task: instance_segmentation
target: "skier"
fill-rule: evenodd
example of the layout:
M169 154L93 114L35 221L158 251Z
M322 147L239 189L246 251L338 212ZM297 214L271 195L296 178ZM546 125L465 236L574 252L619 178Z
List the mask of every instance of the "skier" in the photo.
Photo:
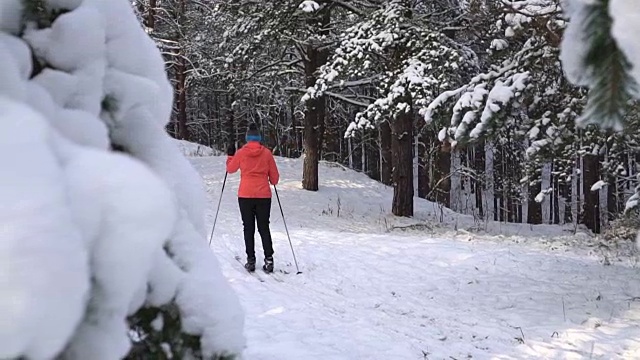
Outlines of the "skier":
M226 165L228 173L234 173L240 170L240 183L238 193L239 206L244 230L244 236L247 258L246 269L250 272L255 271L256 262L254 238L256 223L262 242L265 256L263 270L268 273L273 272L274 266L272 240L269 227L271 206L271 193L270 184L277 185L279 181L279 173L273 156L270 150L265 147L260 143L261 137L256 125L251 123L246 135L247 144L236 151L235 145L231 145L227 152L228 156Z

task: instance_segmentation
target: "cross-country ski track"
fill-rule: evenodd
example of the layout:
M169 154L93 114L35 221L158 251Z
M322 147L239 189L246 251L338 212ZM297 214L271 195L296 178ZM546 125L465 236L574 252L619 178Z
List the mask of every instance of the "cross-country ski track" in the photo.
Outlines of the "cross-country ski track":
M260 239L256 232L256 253L258 257L256 276L246 273L235 257L245 258L241 224L236 197L239 174L229 175L211 247L218 259L224 273L239 296L246 313L245 327L248 344L245 354L247 360L467 359L640 359L640 275L638 269L625 263L603 266L599 259L580 247L555 246L556 251L540 244L576 242L577 236L560 227L492 223L487 225L488 233L476 236L463 230L473 224L471 216L459 215L424 200L416 199L416 216L412 219L399 219L389 215L392 190L359 173L326 163L320 165L320 191L310 192L301 189L302 160L277 158L282 180L278 187L293 245L302 273L297 275L275 194L273 198L271 225L274 241L276 274L263 274ZM210 197L207 219L210 230L215 215L225 171L225 157L211 156L189 158L203 177ZM417 224L411 231L400 229Z

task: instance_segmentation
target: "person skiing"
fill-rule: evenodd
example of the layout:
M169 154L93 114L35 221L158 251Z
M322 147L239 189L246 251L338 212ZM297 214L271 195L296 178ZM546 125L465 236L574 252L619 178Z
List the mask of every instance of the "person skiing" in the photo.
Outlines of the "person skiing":
M255 271L256 263L254 236L256 224L262 241L264 252L264 261L263 270L268 273L273 272L274 267L272 239L269 226L270 222L271 203L272 197L270 185L277 185L279 181L279 172L271 151L261 144L261 137L256 125L251 122L246 135L246 144L236 151L235 145L231 145L226 152L228 156L226 166L227 172L231 174L240 170L240 183L238 193L239 208L243 224L243 228L247 259L245 267L249 272Z

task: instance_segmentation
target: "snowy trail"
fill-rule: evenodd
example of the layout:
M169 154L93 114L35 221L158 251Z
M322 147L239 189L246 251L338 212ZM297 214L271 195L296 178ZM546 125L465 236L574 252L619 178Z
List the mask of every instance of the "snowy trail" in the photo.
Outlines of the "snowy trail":
M239 176L229 176L212 245L225 273L240 296L246 311L247 359L564 359L620 359L640 358L640 289L639 270L621 266L603 266L593 259L567 253L554 254L528 246L475 241L464 242L421 233L385 233L389 219L383 213L390 197L389 190L361 175L336 168L321 167L321 192L311 193L299 190L300 160L277 159L284 182L278 187L297 257L303 274L297 275L275 197L272 213L276 268L287 270L290 274L276 274L281 283L261 273L264 283L245 273L233 256L244 256L241 227L235 195ZM213 220L224 175L224 157L192 158L193 163L205 179L210 196L209 226ZM429 212L425 202L416 205L419 211Z

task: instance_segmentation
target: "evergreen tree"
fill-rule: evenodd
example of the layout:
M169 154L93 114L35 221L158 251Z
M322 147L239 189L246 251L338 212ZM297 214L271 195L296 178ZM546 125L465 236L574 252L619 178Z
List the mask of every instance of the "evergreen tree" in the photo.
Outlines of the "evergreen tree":
M308 91L304 101L311 101L329 92L332 96L354 102L344 95L337 95L339 91L366 84L372 86L376 95L370 103L356 100L356 104L366 105L366 110L358 112L346 135L351 137L356 129L371 128L376 124L388 123L390 129L394 192L393 213L399 216L413 216L413 167L414 114L422 109L443 89L456 80L458 72L465 70L465 58L452 41L436 30L429 28L420 8L408 1L394 0L381 5L344 32L341 43L334 51L327 64L321 67L319 79Z

